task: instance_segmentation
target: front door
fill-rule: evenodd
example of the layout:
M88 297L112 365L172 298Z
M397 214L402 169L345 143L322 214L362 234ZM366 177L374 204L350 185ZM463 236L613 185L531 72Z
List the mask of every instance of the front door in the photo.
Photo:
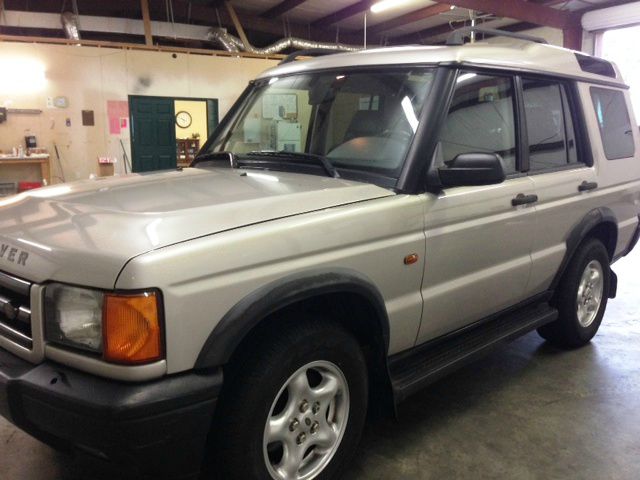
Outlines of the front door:
M520 162L515 118L514 81L510 75L493 75L461 71L458 76L454 95L436 153L435 165L444 167L460 153L496 153L503 159L507 178L502 184L481 186L466 186L446 188L438 195L427 195L425 212L426 242L425 271L422 289L424 306L418 344L454 331L524 300L531 267L531 252L535 226L535 209L533 204L520 204L512 199L532 197L535 192L534 181L518 172Z
M175 168L177 164L176 153L175 118L174 100L170 98L134 96L129 97L131 117L131 136L133 163L133 172L141 172Z

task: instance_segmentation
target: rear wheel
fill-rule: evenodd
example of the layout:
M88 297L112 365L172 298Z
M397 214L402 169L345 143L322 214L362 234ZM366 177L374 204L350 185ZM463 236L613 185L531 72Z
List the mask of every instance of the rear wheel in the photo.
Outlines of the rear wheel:
M539 334L548 341L558 346L569 348L575 348L587 344L597 332L601 323L606 307L609 292L610 270L608 253L602 242L596 239L589 239L581 246L568 266L552 302L559 311L559 319L538 329Z
M334 478L347 462L356 449L364 423L367 407L367 367L358 342L340 326L316 319L309 321L286 322L277 326L272 334L262 340L224 374L230 385L225 389L217 414L217 421L213 428L214 470L220 474L216 478L252 480L305 480Z

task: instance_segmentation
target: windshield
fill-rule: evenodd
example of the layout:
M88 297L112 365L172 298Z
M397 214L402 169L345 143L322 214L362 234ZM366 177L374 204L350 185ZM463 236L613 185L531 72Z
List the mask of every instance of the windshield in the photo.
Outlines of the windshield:
M306 164L322 173L323 163L310 161L311 155L318 156L344 177L356 177L360 174L374 175L397 179L417 128L421 110L432 83L434 70L427 68L402 69L348 72L323 72L296 74L278 78L274 77L257 82L252 93L247 96L238 116L229 129L211 142L204 153L227 151L235 154L241 166L260 165L264 168L282 169L295 168L297 164ZM287 152L280 155L274 155L274 152Z

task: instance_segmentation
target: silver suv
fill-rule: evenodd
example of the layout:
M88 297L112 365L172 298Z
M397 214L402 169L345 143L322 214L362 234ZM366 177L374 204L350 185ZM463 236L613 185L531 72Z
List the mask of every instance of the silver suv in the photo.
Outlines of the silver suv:
M615 67L602 59L518 39L509 46L483 44L379 49L282 64L252 82L200 152L191 168L58 185L0 200L0 414L30 434L50 444L122 466L137 478L195 478L203 470L222 479L326 480L337 476L355 450L368 409L392 409L405 397L497 345L536 329L548 342L573 349L589 342L600 326L608 298L616 296L616 277L609 265L632 250L640 233L640 136L630 108L629 92Z

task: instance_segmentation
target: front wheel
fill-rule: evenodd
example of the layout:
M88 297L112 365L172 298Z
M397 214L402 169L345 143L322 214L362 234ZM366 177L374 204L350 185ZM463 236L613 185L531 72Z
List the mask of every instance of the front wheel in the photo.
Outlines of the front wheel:
M252 480L327 480L334 477L340 472L355 450L364 424L367 406L367 367L358 342L340 326L318 320L307 322L287 322L280 324L253 349L248 358L240 359L226 377L230 384L223 394L213 434L216 438L214 444L215 470L221 474L216 478Z
M558 346L568 348L575 348L587 344L596 334L602 321L606 306L609 293L610 277L610 269L608 253L602 242L596 239L589 239L581 246L568 266L556 292L553 303L559 309L559 319L538 329L539 334L548 341Z

